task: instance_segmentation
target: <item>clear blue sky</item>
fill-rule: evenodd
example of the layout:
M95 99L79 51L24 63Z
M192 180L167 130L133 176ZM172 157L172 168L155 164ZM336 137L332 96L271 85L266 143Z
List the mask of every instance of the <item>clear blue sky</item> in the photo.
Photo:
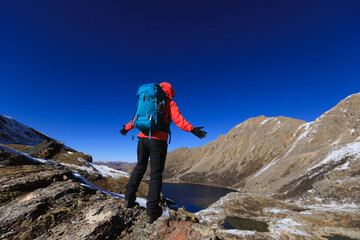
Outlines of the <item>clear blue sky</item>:
M122 125L130 121L135 109L137 88L143 83L169 81L176 90L175 99L186 119L195 126L204 126L209 136L204 140L197 139L194 135L182 131L172 124L173 137L169 151L182 146L193 147L200 146L226 133L235 125L249 118L261 115L272 116L285 116L311 121L349 95L360 91L360 0L314 0L291 1L286 0L212 1L135 1L49 0L39 1L2 0L0 4L0 79L1 83L0 106L1 113L13 117L19 121L66 143L77 150L93 155L95 161L136 161L136 141L131 141L131 134L123 138L119 133Z

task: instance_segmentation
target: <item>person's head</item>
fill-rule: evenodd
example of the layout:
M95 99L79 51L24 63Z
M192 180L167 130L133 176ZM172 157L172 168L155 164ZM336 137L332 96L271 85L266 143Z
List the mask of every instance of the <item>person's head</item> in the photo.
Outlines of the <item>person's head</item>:
M162 89L163 89L167 96L168 97L171 99L175 96L175 92L170 83L164 82L163 82L159 84Z

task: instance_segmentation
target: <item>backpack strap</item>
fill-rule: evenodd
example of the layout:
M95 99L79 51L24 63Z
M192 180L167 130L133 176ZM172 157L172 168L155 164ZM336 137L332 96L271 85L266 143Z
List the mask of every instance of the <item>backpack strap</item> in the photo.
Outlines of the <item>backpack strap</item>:
M169 145L171 142L171 134L170 125L169 128Z
M132 126L135 121L135 119L136 115L135 117L136 114L139 102L138 102L135 110L134 115L131 122L130 126ZM134 128L132 136L132 140L134 140L135 130L135 125Z

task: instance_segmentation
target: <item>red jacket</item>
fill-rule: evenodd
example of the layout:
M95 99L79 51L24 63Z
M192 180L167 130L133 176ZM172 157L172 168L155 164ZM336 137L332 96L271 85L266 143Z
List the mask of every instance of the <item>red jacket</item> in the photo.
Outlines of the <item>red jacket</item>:
M160 84L161 88L165 91L166 95L171 99L165 101L165 119L169 119L169 116L177 126L183 130L189 132L194 128L189 122L185 120L180 111L177 105L172 99L175 95L175 92L171 85L172 84L166 83L168 82L164 82ZM168 137L168 133L161 131L156 131L158 132L151 133L151 138L158 139L158 140L167 141ZM134 128L134 122L131 126L131 121L125 126L125 130L130 130ZM149 138L149 135L145 133L141 132L138 135L138 137Z

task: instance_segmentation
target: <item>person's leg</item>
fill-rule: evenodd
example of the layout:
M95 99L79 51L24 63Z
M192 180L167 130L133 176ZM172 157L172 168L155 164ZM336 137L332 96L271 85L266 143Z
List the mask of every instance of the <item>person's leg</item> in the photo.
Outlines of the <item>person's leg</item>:
M139 138L137 149L137 157L138 159L137 164L132 173L128 183L126 186L125 200L127 200L130 204L135 202L136 198L136 193L137 191L144 174L146 171L148 163L149 155L150 155L149 146L149 139L141 138Z
M150 162L151 170L148 196L147 209L147 216L157 216L162 210L159 205L160 201L160 194L162 187L162 174L164 169L165 161L167 153L167 142L155 139L151 139L150 144Z

